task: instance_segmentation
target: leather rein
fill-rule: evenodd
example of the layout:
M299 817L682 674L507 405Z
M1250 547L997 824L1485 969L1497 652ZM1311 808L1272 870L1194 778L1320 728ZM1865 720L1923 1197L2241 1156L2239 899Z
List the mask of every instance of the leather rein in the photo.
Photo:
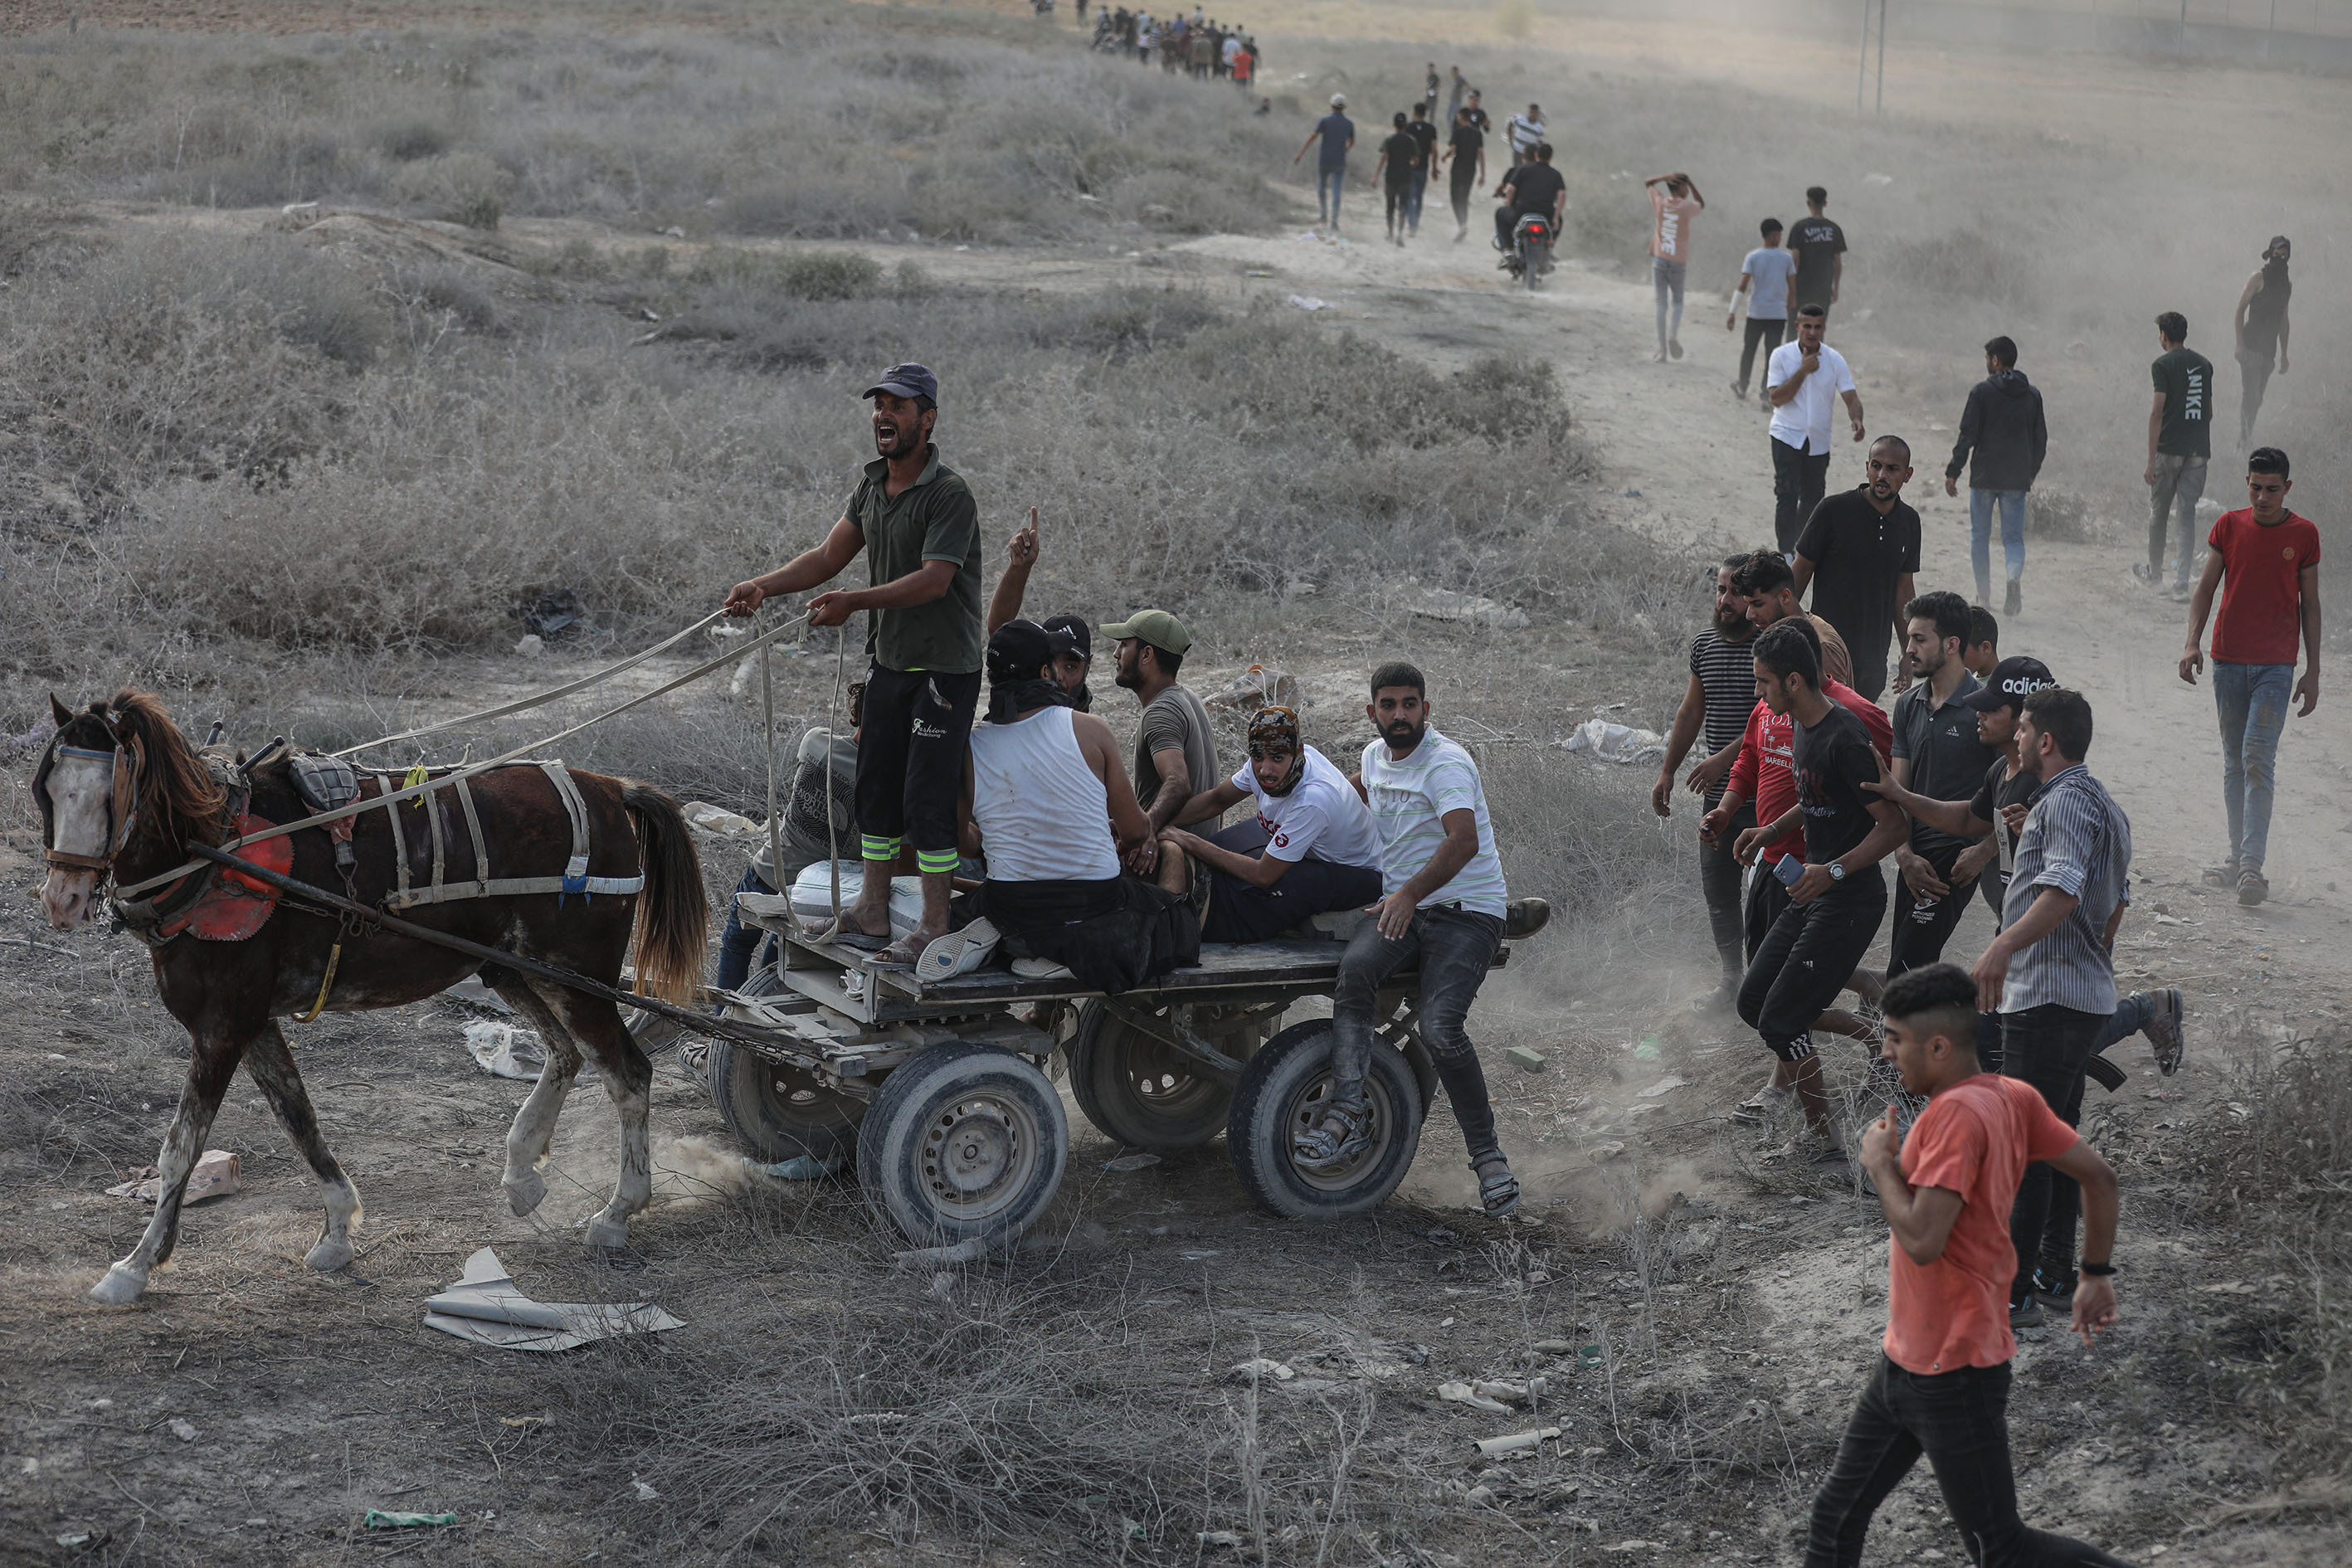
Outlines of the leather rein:
M55 836L54 821L45 823L44 857L48 866L96 872L93 896L116 879L114 862L131 840L150 792L145 754L136 737L122 732L107 715L96 715L117 744L110 752L68 745L57 739L36 776L36 788L48 806L44 788L57 756L110 761L110 824L102 854L93 855L58 849L47 841ZM201 874L184 875L144 900L109 900L120 925L152 947L169 940L153 934L162 924L189 909L204 896L218 875L217 867L206 867ZM225 795L226 821L236 823L250 788L241 777Z

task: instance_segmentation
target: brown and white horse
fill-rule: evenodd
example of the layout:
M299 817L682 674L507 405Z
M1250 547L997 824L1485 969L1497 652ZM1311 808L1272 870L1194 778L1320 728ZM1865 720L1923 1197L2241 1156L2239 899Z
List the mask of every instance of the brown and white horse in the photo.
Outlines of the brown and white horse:
M323 1005L335 1012L385 1008L427 998L474 972L541 1031L547 1063L509 1131L503 1184L516 1215L529 1215L546 1195L541 1175L559 1111L583 1055L595 1064L619 1114L623 1158L615 1193L587 1229L592 1248L625 1247L628 1221L650 1198L647 1123L651 1067L612 1002L382 929L345 930L338 918L283 902L242 940L205 940L187 931L152 947L160 998L193 1037L192 1060L175 1119L158 1160L163 1193L140 1243L90 1292L104 1304L132 1302L173 1252L185 1186L222 1098L241 1059L324 1189L325 1226L306 1261L324 1272L349 1263L361 1201L324 1141L278 1019ZM571 775L586 809L593 878L645 878L642 894L488 896L432 904L403 912L415 922L616 984L635 931L638 987L667 1001L692 1003L702 969L708 910L692 840L674 800L642 784L579 772ZM153 695L128 689L77 715L51 699L58 729L35 775L49 867L42 900L51 924L67 930L91 917L106 878L129 887L187 861L186 843L219 844L227 837L223 788ZM562 874L572 853L572 823L552 781L539 767L515 766L479 773L469 784L494 868L477 868L468 833L448 833L445 870L450 881ZM355 818L353 897L374 905L395 885L394 837L381 806ZM292 878L333 891L345 888L324 826L290 835ZM253 778L247 812L275 825L309 816L279 763ZM447 789L388 808L414 814L404 837L414 884L432 877L425 811L448 811ZM383 793L380 783L362 782L362 798Z

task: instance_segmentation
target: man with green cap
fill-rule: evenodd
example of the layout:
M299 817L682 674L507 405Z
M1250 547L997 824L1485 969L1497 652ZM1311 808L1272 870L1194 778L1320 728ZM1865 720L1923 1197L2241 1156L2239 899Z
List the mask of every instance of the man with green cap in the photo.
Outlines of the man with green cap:
M1133 768L1136 797L1150 819L1151 835L1128 856L1127 868L1137 876L1153 877L1158 864L1159 837L1196 793L1212 788L1222 777L1211 719L1200 698L1176 681L1183 658L1193 644L1193 635L1179 617L1162 609L1145 609L1120 622L1102 626L1101 636L1116 644L1117 685L1134 692L1143 708Z

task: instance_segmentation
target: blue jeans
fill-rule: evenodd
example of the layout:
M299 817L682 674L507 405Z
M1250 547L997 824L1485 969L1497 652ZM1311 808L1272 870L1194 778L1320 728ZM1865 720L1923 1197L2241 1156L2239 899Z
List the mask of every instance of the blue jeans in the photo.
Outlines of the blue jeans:
M1361 1110L1366 1103L1365 1079L1374 1041L1376 994L1390 976L1417 957L1420 1030L1462 1130L1472 1165L1499 1153L1493 1111L1478 1057L1465 1029L1467 1012L1492 963L1501 939L1504 922L1492 915L1451 908L1431 907L1417 910L1403 939L1385 939L1369 918L1358 930L1340 958L1334 998L1333 1104Z
M1342 163L1318 165L1317 179L1318 207L1322 221L1335 225L1339 222L1340 201L1346 179L1346 164Z
M2246 665L2214 661L2211 669L2223 746L2223 788L2232 864L2259 871L2263 864L2274 796L2275 757L2294 684L2294 665Z
M750 973L761 945L772 940L770 933L757 927L744 925L733 899L730 898L728 921L721 935L719 964L713 984L718 990L739 990ZM776 891L748 866L735 891L769 894Z
M1652 263L1657 333L1660 349L1663 353L1670 341L1677 339L1684 309L1686 265L1653 257Z
M2209 459L2181 455L2159 455L2156 461L2157 479L2151 489L2151 514L2148 537L2148 574L2151 583L2161 577L2168 532L2177 513L2178 551L2175 583L2186 584L2200 541L2196 523L2196 510L2207 479Z
M1978 600L1987 600L1990 595L1990 549L1992 516L1996 502L1999 506L2007 581L2014 582L2021 579L2025 563L2024 535L2026 492L2022 490L1994 490L1972 488L1969 490L1971 530L1971 554Z
M1417 235L1428 181L1428 169L1423 167L1413 171L1411 176L1406 208L1406 217L1410 231Z

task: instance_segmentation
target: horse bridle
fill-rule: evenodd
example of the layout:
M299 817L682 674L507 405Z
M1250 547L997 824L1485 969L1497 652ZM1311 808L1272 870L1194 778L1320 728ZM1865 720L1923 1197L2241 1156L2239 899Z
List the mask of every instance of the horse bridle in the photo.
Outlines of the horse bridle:
M96 715L117 742L113 749L105 751L66 745L60 737L53 742L35 776L34 790L44 816L44 858L50 867L96 871L100 886L111 876L114 859L129 841L136 823L143 780L143 762L136 740L117 731L110 720ZM95 855L62 850L51 844L55 834L54 809L45 788L59 756L110 763L111 769L109 807L110 829L103 842L103 853Z

